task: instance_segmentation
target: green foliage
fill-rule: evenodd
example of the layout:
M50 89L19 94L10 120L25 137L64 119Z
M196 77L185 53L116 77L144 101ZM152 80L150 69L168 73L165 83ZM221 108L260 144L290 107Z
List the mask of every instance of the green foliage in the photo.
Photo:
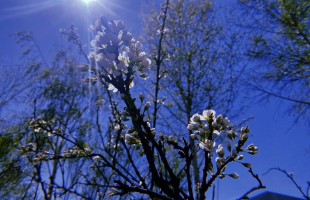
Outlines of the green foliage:
M276 1L257 0L243 3L248 6L247 10L252 14L254 21L248 22L257 26L251 27L253 31L249 35L252 39L252 43L249 51L250 58L258 62L257 72L253 78L260 80L255 83L250 83L253 87L266 94L292 102L293 113L290 109L289 113L293 114L298 119L301 117L309 119L310 110L309 107L310 104L309 99L310 94L309 90L305 89L310 87L310 13L310 4L308 0L282 0Z
M22 169L22 163L18 152L16 152L18 143L18 139L12 134L5 134L1 136L0 137L0 189L1 187L0 197L11 196L13 196L13 191L17 192L18 190L22 189L22 180L26 173L24 173L24 169ZM19 189L14 189L14 188L18 188Z
M280 1L280 5L278 5L280 8L280 18L279 18L284 27L285 33L289 38L295 41L300 45L304 45L308 43L309 45L308 35L309 37L309 26L310 18L309 20L310 10L310 2L306 0L282 0L284 1Z

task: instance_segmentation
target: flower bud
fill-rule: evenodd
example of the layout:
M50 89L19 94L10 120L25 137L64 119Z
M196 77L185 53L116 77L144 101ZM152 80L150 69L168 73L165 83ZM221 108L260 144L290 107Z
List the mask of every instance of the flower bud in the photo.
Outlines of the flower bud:
M243 160L244 156L241 154L242 155L238 155L236 159L239 160Z
M155 128L153 128L151 129L151 133L154 137L156 135L156 131Z
M250 151L258 151L258 148L253 144L249 144L251 145L248 145L246 149Z
M187 127L187 129L192 130L197 130L197 127L193 124L188 124Z
M149 129L151 125L149 121L146 122L148 128L149 126Z
M217 123L221 123L223 119L223 118L222 114L221 114L217 116L216 121Z
M234 140L236 138L236 134L233 130L229 130L227 133L227 135L230 140Z
M245 132L243 132L242 131L240 140L242 143L243 144L247 141L249 137L247 133Z
M214 130L213 133L212 138L213 140L220 136L220 132L216 130Z
M222 145L223 144L219 144L217 149L216 152L217 153L219 157L223 158L224 156L224 152L225 154L224 149Z
M142 62L142 66L147 67L149 67L151 64L151 60L147 58L146 58L142 59L142 60L141 64Z
M197 114L195 114L191 117L190 121L196 123L200 123L201 121L200 119L200 115L196 113Z
M196 135L197 134L190 134L190 138L194 140L197 140L198 139Z
M117 132L119 131L121 127L119 126L121 125L117 124L114 126L114 131Z
M125 142L131 145L140 144L140 141L136 138L133 136L129 134L125 134Z
M226 117L222 120L222 124L224 127L225 128L229 127L230 123L230 120Z
M208 135L210 133L210 129L208 125L206 124L202 126L202 130L204 130Z
M218 157L216 159L216 165L217 169L220 169L223 164L225 163L225 159Z
M149 101L145 104L144 109L145 111L150 108L151 104L151 102Z
M241 128L241 133L244 134L246 134L250 132L250 130L248 126L244 127Z
M169 143L170 142L174 140L173 136L169 136L168 139Z
M253 166L249 163L243 163L241 164L247 168L251 168Z
M139 98L142 103L144 99L144 95L141 93L139 93Z
M254 155L256 155L258 153L258 149L255 145L251 144L245 149L247 149L249 154Z
M228 175L234 179L238 179L239 177L239 175L238 174L234 172L235 173L231 174Z
M225 175L224 174L220 174L219 177L220 179L224 179L225 177Z
M218 130L220 129L221 125L219 124L215 121L213 121L212 124L213 129Z

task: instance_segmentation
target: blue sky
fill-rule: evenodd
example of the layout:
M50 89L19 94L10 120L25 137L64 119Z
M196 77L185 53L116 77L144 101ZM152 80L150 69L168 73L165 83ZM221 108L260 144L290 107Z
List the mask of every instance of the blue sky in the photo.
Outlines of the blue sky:
M0 3L0 61L17 65L20 51L10 34L18 31L25 30L32 31L36 39L44 54L48 57L49 53L54 52L56 46L65 42L61 37L59 33L59 28L67 28L70 24L74 24L80 29L82 37L86 40L90 39L87 32L89 24L93 22L96 17L103 15L111 19L120 19L124 21L129 30L135 34L142 34L141 26L142 22L140 15L141 2L151 2L144 0L97 0L97 2L87 5L80 0L13 0L7 1L1 0ZM298 124L294 123L295 118L288 115L287 108L290 104L276 99L271 99L270 101L261 103L253 103L252 107L248 110L245 116L254 116L253 120L249 122L252 133L251 141L258 146L260 150L258 155L249 159L253 165L255 171L260 174L263 181L269 191L300 197L300 193L284 175L276 171L271 172L266 175L262 175L272 167L280 167L294 173L297 181L304 189L306 186L306 181L310 181L310 133L309 128L302 118ZM222 181L219 183L220 193L219 199L233 199L239 196L253 186L253 182L248 178L242 178L232 183L231 181Z

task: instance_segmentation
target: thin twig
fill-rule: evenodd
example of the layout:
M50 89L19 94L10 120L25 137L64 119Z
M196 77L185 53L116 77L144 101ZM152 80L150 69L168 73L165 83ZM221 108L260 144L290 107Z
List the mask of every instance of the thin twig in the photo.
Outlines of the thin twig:
M298 184L295 180L292 174L289 173L285 170L278 167L279 168L271 168L264 174L268 174L270 171L274 170L279 171L287 176L292 182L295 186L300 192L306 200L310 200L310 197L308 193L309 187L310 185L308 181L308 185L307 192L305 193L300 185L298 185Z
M250 174L258 181L259 185L255 187L252 188L241 197L238 199L242 200L245 199L249 199L248 196L249 195L254 192L258 190L264 189L267 187L265 186L264 186L261 180L258 175L254 173L252 167L250 167L249 170Z

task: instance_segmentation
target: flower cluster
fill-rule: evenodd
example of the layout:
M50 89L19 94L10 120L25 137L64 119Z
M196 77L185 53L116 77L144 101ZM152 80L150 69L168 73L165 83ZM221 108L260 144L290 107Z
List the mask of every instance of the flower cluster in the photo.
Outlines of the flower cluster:
M128 129L125 135L125 142L130 145L131 145L136 148L139 149L141 147L141 143L142 144L137 131L133 129ZM151 128L150 122L145 123L147 124L148 128L150 128L150 132L153 137L155 137L156 133L156 129L155 128ZM147 107L146 105L145 107Z
M138 133L136 132L131 133L133 134L126 133L125 136L125 142L131 145L139 147L141 146L141 142L138 136Z
M30 121L29 126L35 133L47 132L46 131L44 128L45 127L49 124L44 120L40 118L33 120Z
M29 126L33 131L35 133L43 134L49 136L49 137L55 135L60 134L62 133L62 129L61 131L60 127L55 127L57 128L52 129L52 125L54 122L54 120L51 120L47 121L43 119L39 118L30 121Z
M127 78L132 79L134 74L139 74L143 78L148 78L147 73L150 68L151 60L147 58L146 53L142 51L142 45L140 41L135 40L131 33L126 30L123 21L108 21L106 18L102 17L96 21L95 25L91 26L91 28L95 34L95 38L91 41L91 45L95 50L89 54L89 58L92 62L92 66L91 71L97 74L97 78L110 83L112 83L108 81L117 78L122 78L124 82ZM110 89L114 89L112 86Z
M41 152L36 154L32 161L34 165L35 165L43 161L46 161L51 158L52 154L51 154L47 151L41 151Z
M33 152L37 150L37 146L33 143L29 143L24 146L21 145L19 148L20 149L20 153L23 157L27 157L29 153Z
M225 118L221 115L216 116L216 112L213 110L204 110L202 115L198 114L194 114L191 118L187 128L194 132L189 136L193 139L199 141L199 148L210 153L209 156L212 157L214 152L216 155L215 164L218 170L231 158L234 160L243 160L243 155L239 154L242 152L246 152L252 155L254 155L258 152L258 148L252 144L251 144L244 149L242 148L248 139L248 135L250 131L248 127L243 127L239 130L236 130L234 126L231 125L230 121L226 116ZM237 174L232 174L228 176L236 179L238 177ZM225 151L230 153L225 157Z
M89 148L85 148L81 149L75 146L71 148L68 151L64 152L64 157L71 158L78 157L82 157L89 156L92 152Z
M193 134L191 134L191 138L194 139L198 139L199 136L200 138L199 148L209 151L213 151L211 150L216 146L215 139L220 136L222 132L226 131L227 129L231 128L230 121L226 116L225 118L221 115L216 116L216 112L213 110L206 110L204 111L203 111L202 115L198 114L195 114L191 117L190 122L187 127L188 129L193 131Z
M46 160L50 159L52 154L51 155L48 151L42 150L38 152L37 146L33 143L29 143L24 146L19 146L20 153L23 157L27 157L33 161L31 162L35 165L42 161L46 161Z

